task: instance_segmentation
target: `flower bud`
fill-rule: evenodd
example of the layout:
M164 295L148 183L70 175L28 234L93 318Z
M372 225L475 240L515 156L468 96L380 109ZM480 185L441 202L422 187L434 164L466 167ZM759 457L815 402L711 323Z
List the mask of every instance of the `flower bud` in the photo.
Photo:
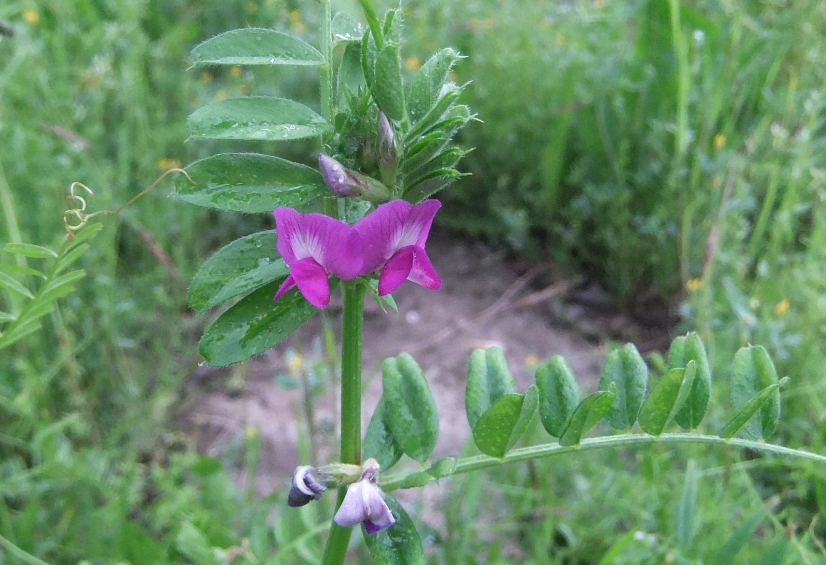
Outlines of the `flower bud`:
M343 165L333 158L322 153L319 156L319 167L324 181L328 188L337 196L343 197L358 196L363 192L364 188L359 182Z
M379 114L379 159L385 164L392 164L396 159L395 134L392 126L384 113L380 111Z
M384 113L379 111L379 135L378 160L382 181L391 187L395 185L398 166L398 152L395 141L394 129Z
M298 507L306 505L313 500L318 500L327 489L325 485L318 481L314 475L317 470L310 466L300 466L295 471L288 497L288 505L291 507Z

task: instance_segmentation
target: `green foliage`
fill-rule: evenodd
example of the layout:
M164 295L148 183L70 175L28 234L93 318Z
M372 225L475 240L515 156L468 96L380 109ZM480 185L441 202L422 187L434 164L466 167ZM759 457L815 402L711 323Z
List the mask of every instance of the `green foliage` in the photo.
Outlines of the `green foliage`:
M478 349L473 351L469 359L465 403L468 420L471 428L475 427L481 416L495 404L497 400L508 394L516 394L516 387L502 351L496 347L485 350Z
M689 362L694 361L695 365L695 372L691 387L685 402L675 415L675 421L685 429L692 429L697 427L705 415L710 395L711 383L711 374L704 345L696 333L690 333L686 336L680 336L673 341L669 350L668 361L669 367L687 367Z
M501 397L487 410L483 413L473 428L473 439L480 451L488 455L501 458L521 439L528 427L538 405L538 394L536 386L531 386L522 394L508 394Z
M665 426L682 407L690 393L696 373L696 362L691 359L684 368L673 368L668 370L656 384L642 406L639 415L640 426L644 431L653 435L661 434Z
M536 375L537 386L539 390L540 416L542 423L548 433L555 437L561 437L569 420L576 408L579 401L579 388L573 371L564 359L557 354L546 363L537 368Z
M301 207L320 198L328 193L320 173L315 169L272 156L248 153L215 155L191 164L186 169L195 184L191 184L188 179L180 178L176 181L176 192L172 195L175 199L205 207L228 211L250 213L270 213L278 206Z
M439 422L435 399L419 366L410 355L403 353L397 357L386 359L382 365L382 375L383 401L386 405L384 418L392 434L393 441L397 443L404 453L416 461L426 461L435 446L439 431Z
M365 434L363 449L365 458L372 458L376 459L381 469L385 472L394 466L401 458L404 453L403 449L395 439L385 417L386 411L384 398L382 396L372 415Z
M419 533L415 525L403 507L391 495L386 495L385 499L397 523L392 527L369 536L362 527L364 540L375 563L383 565L425 565L426 561Z
M607 414L607 419L615 429L630 429L636 421L644 397L648 379L648 371L647 366L636 348L633 344L627 344L612 351L607 357L602 370L598 389L602 391L613 388L616 393L616 397Z
M247 28L225 32L207 40L196 47L190 52L194 65L267 65L318 66L324 64L324 56L308 43L284 33L265 28Z

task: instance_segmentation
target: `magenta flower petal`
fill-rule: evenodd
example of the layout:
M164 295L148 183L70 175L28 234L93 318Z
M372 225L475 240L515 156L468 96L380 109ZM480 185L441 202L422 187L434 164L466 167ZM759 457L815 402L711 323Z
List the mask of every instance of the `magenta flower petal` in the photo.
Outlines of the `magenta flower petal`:
M408 224L416 227L411 229L411 235L416 234L415 245L423 249L436 214L441 207L441 203L438 200L430 199L413 206L408 220ZM408 245L412 243L404 242L403 245Z
M417 284L431 290L438 290L441 286L441 280L431 262L424 249L420 247L413 247L413 266L407 279Z
M389 260L402 248L413 245L424 248L434 217L441 205L438 200L430 200L414 205L402 200L395 200L379 206L373 213L367 215L354 226L361 237L364 248L364 262L361 274L365 275L373 272Z
M412 245L401 250L388 260L382 268L379 279L378 292L380 296L384 296L393 292L410 276L414 263L414 254Z
M329 305L330 299L330 289L328 275L325 269L313 259L308 257L297 262L291 267L290 277L294 279L296 284L303 295L310 303L318 308L325 308Z
M294 279L290 273L282 283L278 289L273 299L276 300L283 296L287 291L297 285Z
M384 264L398 249L394 244L394 232L400 231L413 206L408 202L401 200L394 200L380 206L373 212L367 215L357 222L354 227L361 237L364 248L364 262L361 274L370 274Z
M280 207L274 210L277 235L277 249L288 266L292 269L295 264L302 259L311 258L328 272L344 280L350 280L358 276L362 268L363 258L361 238L354 228L333 218L320 214L301 214L290 208Z

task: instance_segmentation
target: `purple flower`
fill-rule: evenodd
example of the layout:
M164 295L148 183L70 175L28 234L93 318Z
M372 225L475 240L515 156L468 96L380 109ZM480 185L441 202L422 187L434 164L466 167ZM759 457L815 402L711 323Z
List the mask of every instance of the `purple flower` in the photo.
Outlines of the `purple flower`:
M358 482L349 485L344 499L333 519L339 526L348 527L363 523L368 534L372 534L387 528L395 523L395 519L383 498L383 493L376 483L379 469L378 463L372 458L365 461L362 477Z
M319 168L326 186L336 195L342 197L360 196L366 191L368 187L351 173L339 162L333 158L325 154L321 153L319 156Z
M290 273L278 290L274 298L278 300L287 290L297 285L300 291L311 304L319 308L324 308L329 305L330 297L329 275L334 275L343 280L352 280L360 274L363 263L363 251L360 237L354 228L333 218L319 214L301 214L288 207L278 207L274 212L276 222L277 242L278 251L290 269Z
M308 504L310 501L319 499L328 488L316 478L315 474L317 470L310 466L300 466L295 471L288 497L288 506L293 507L299 507Z
M358 221L354 227L361 237L364 248L364 260L360 275L368 275L380 268L378 291L381 296L393 293L406 279L432 290L440 288L441 282L424 248L434 217L441 205L439 201L431 199L414 205L402 200L395 200L379 206L375 211Z

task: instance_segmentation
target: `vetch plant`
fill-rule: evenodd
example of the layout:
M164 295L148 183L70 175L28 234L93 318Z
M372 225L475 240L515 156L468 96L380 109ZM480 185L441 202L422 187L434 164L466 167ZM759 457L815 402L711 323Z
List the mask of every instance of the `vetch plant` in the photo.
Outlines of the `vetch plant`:
M709 406L712 378L703 343L696 334L679 337L672 344L666 373L649 389L648 368L634 345L625 345L608 354L597 391L583 399L571 368L558 356L536 370L536 384L520 393L499 349L476 350L469 359L465 409L479 456L430 460L440 430L436 402L421 368L407 353L385 360L382 366L383 395L363 437L361 426L363 308L366 291L393 307L392 294L406 279L435 291L442 284L424 248L439 202L431 197L461 175L454 167L465 152L451 145L452 136L473 117L468 108L457 101L462 88L450 81L450 71L460 56L450 48L439 51L407 80L402 73L400 12L392 9L380 20L369 0L359 0L368 29L343 16L332 18L329 0L324 0L320 48L267 28L235 30L209 40L192 50L195 64L318 66L321 83L320 115L297 101L259 96L220 100L199 108L188 118L193 138L260 140L319 139L318 169L265 154L224 152L187 166L193 184L178 183L177 199L225 211L275 214L276 230L249 235L227 245L206 262L192 281L188 301L200 313L232 299L238 299L210 325L200 343L200 352L213 367L241 362L276 345L329 303L332 290L341 286L343 299L339 460L316 469L300 466L293 478L288 504L299 507L321 497L328 489L338 487L337 507L321 561L325 565L344 563L353 525L361 524L366 544L377 563L425 563L424 551L415 524L391 494L394 489L416 487L453 475L540 457L598 449L687 442L726 445L826 462L826 457L766 443L779 422L781 380L762 347L745 347L734 360L734 414L717 435L697 433ZM516 448L537 411L543 427L556 441ZM404 455L422 464L418 470L386 474ZM585 436L602 419L622 433L591 438ZM676 423L684 432L666 431Z

